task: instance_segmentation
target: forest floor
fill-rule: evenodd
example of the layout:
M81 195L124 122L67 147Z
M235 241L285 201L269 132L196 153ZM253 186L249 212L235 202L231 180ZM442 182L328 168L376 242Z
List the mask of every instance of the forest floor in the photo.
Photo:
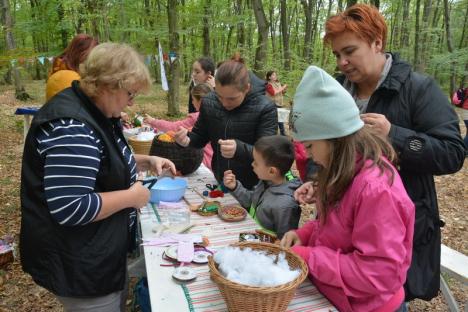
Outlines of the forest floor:
M13 236L18 244L20 228L20 201L19 196L21 161L23 150L23 117L14 115L16 108L24 106L41 106L44 102L44 95L45 85L43 81L31 81L26 83L26 89L33 99L27 102L20 102L14 99L14 88L10 86L0 86L0 233L0 238L8 234ZM445 176L435 177L441 217L446 223L442 233L442 242L451 248L468 255L468 162L465 161L464 168L455 174ZM18 256L14 262L0 269L0 312L7 311L62 311L61 306L49 292L35 284L30 277L22 271ZM128 109L130 116L137 112L168 118L164 115L167 110L164 92L160 90L159 86L155 86L149 94L140 96L136 100L136 105ZM443 297L440 295L429 302L417 300L410 303L409 311L449 311ZM449 285L459 303L463 304L468 303L468 297L467 286L462 285L454 279L449 279ZM186 112L187 94L183 92L180 103L180 111ZM127 311L131 311L132 301L132 296L129 296ZM464 134L465 129L460 122ZM461 312L466 308L461 306Z

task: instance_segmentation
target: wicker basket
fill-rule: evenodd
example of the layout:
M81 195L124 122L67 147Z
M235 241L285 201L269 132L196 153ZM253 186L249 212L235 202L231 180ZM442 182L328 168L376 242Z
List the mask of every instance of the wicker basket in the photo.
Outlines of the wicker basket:
M152 143L152 140L143 141L141 140L136 140L136 136L131 136L128 140L129 145L132 147L134 154L150 155L149 154Z
M297 278L290 282L282 285L271 287L256 287L239 284L226 279L218 270L217 265L211 255L209 258L210 277L217 285L225 301L230 312L244 311L255 312L277 312L286 311L287 307L294 296L296 290L302 282L306 279L308 272L308 268L306 264L300 257L285 249L277 245L268 243L246 242L232 244L242 249L248 247L257 250L265 251L269 254L278 254L284 251L289 265L293 269L300 269L301 273Z
M203 159L203 149L198 149L190 147L182 147L172 142L165 142L158 140L156 136L152 142L151 148L149 154L166 158L172 161L175 165L177 170L178 170L184 175L192 173L197 170L201 163Z

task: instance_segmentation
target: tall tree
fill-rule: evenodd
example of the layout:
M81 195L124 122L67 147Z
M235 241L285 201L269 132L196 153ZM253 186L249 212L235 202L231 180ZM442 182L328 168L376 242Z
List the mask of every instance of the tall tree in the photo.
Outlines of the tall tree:
M245 26L243 21L239 21L237 24L237 43L240 49L242 50L245 46ZM234 2L234 6L235 14L240 17L243 13L242 4L242 0L238 0Z
M272 54L274 59L276 59L277 53L276 37L277 31L277 26L278 18L274 17L277 15L275 13L276 9L275 5L274 0L270 0L269 10L270 29L270 33L272 49Z
M67 47L68 43L68 32L64 24L65 22L65 14L63 4L60 0L57 4L57 12L59 20L60 25L60 29L62 48L64 49ZM31 0L31 5L33 1L35 0Z
M425 70L428 56L429 44L429 39L428 41L430 31L429 26L429 20L432 10L432 0L424 0L424 6L422 20L422 25L421 29L422 37L420 46L421 50L420 56L418 57L418 61L416 67L417 71L424 72Z
M461 49L468 44L466 44L467 39L466 32L468 25L468 5L466 5L465 8L465 13L463 14L464 18L463 26L462 31L460 42L458 46L459 49ZM468 68L468 63L467 66Z
M179 113L179 91L180 69L179 41L178 26L178 9L177 0L168 0L167 7L168 24L169 34L169 42L170 52L175 53L176 58L172 61L170 56L169 59L169 78L168 83L169 87L168 100L168 113L171 115L175 115Z
M210 39L210 26L209 22L211 19L211 0L205 0L204 3L203 27L203 55L206 56L210 56L211 54Z
M263 7L262 0L252 0L252 6L255 17L257 23L258 31L258 38L255 56L254 71L258 76L263 76L264 68L266 61L268 42L268 22Z
M409 16L410 4L410 0L404 0L403 3L403 15L401 20L400 29L401 34L400 37L399 48L403 47L408 48L409 46L409 22L408 24ZM403 55L406 56L409 60L409 55Z
M328 53L326 53L326 46L324 43L322 46L322 54L321 65L323 68L326 63L327 65L327 59ZM328 6L326 20L327 18L327 21L331 14L331 10L333 2L333 0L329 0Z
M304 45L303 54L304 60L306 60L309 64L311 60L310 57L311 57L312 41L313 34L312 27L313 19L312 17L313 13L313 9L316 1L314 0L301 0L301 4L302 4L304 10L305 22Z
M450 11L449 7L448 0L444 0L444 17L446 34L448 51L452 54L454 50L453 46L451 29L450 20ZM456 83L455 81L456 77L455 68L455 62L453 57L451 57L452 61L451 63L450 88L450 94L451 94L455 91L456 87Z
M281 0L280 3L280 20L282 39L283 47L284 69L288 71L291 69L291 56L289 40L290 35L289 32L289 26L287 16L287 9L286 0Z
M357 0L347 0L347 4L346 8L348 8L352 6L357 3Z
M420 0L416 0L415 13L415 30L414 49L414 56L413 65L417 65L419 62L420 42L419 38L420 34L420 22L419 18L420 12Z
M5 36L5 40L7 49L8 50L13 52L16 49L16 45L13 34L13 22L11 16L10 9L9 0L1 0L1 13ZM25 90L18 68L16 66L16 61L11 63L15 86L15 98L23 101L31 98Z

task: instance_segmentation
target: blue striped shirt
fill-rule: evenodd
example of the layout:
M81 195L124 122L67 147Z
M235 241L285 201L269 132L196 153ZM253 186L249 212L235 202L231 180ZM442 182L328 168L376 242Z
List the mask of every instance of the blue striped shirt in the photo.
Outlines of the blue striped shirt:
M52 121L41 126L36 137L38 144L37 151L45 161L44 172L44 193L51 215L59 224L68 226L83 225L93 221L99 213L102 205L101 196L94 191L101 160L105 157L104 146L93 130L83 123L72 118L65 118ZM115 135L116 140L120 147L123 155L128 164L131 171L131 185L135 182L137 176L135 159L125 143ZM137 211L133 210L130 216L130 227L134 224Z

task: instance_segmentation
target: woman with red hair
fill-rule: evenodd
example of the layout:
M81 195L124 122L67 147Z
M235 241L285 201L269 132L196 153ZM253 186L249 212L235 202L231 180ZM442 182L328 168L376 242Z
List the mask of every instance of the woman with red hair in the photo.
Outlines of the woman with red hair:
M398 54L386 52L387 26L384 18L374 6L363 4L357 4L338 14L329 18L326 23L324 41L330 45L335 56L338 68L343 74L337 78L353 97L360 111L362 121L375 132L388 139L392 144L399 158L399 172L406 189L416 208L416 217L414 233L412 262L407 274L405 289L406 301L418 298L429 300L437 295L439 289L441 232L440 228L444 224L439 218L436 192L433 176L457 172L462 167L465 156L463 140L461 139L457 116L448 101L447 97L433 79L424 75L414 72L409 64L401 60ZM307 183L295 192L312 201L314 188Z
M46 101L47 101L59 92L68 87L70 87L73 80L80 80L79 69L79 65L84 62L90 52L98 43L97 39L85 34L77 34L72 40L62 54L54 58L51 71L50 72L46 87Z

